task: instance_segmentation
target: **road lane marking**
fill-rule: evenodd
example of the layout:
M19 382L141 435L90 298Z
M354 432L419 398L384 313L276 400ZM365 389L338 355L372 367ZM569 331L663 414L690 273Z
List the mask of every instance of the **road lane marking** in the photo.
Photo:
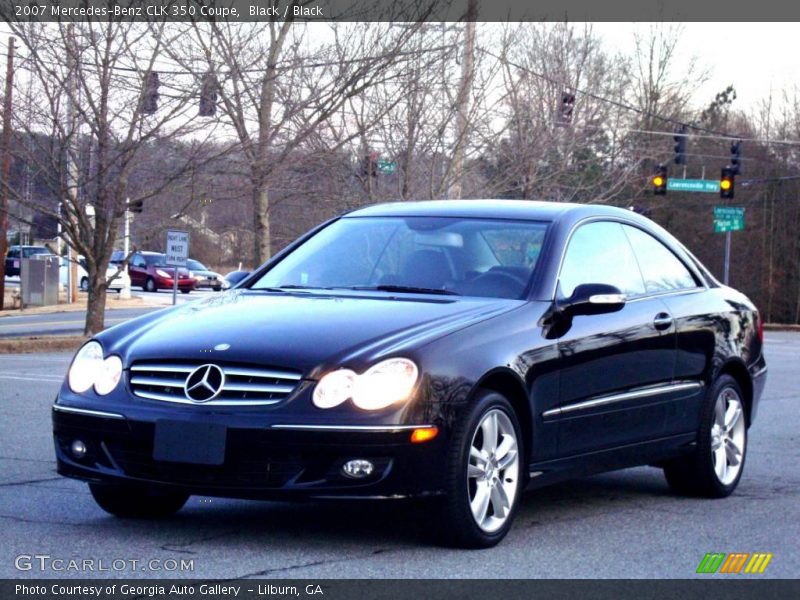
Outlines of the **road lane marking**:
M0 375L0 379L24 380L25 381L40 381L55 382L59 382L63 381L63 378L58 378L58 379L39 376L23 377L19 376L5 375Z
M25 323L6 325L0 324L0 330L5 328L24 327L45 327L50 326L73 325L83 325L84 319L76 319L69 321L40 321L29 323ZM127 318L105 319L105 323L122 322L136 317Z

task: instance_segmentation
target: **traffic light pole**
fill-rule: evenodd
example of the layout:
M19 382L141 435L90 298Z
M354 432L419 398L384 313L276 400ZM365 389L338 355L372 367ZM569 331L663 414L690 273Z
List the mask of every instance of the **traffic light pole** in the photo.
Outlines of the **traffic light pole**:
M725 246L724 265L723 282L726 286L729 285L730 264L731 246L731 231L727 231L725 235Z

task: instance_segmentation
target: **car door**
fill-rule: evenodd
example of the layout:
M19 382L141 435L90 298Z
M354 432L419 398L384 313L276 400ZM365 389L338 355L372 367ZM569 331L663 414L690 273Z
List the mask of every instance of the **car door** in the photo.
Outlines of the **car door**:
M623 228L630 241L644 278L647 294L658 295L673 317L676 336L676 356L674 382L676 388L682 388L682 392L671 396L671 401L668 407L665 434L670 435L696 431L699 426L700 412L705 391L702 383L711 366L717 344L716 332L718 325L716 315L708 312L710 305L705 285L664 243L641 229L625 224Z
M559 277L559 295L568 298L578 285L603 283L617 287L626 295L626 302L620 311L605 314L573 316L569 327L558 340L561 365L558 408L550 411L550 417L558 419L558 453L563 457L590 451L614 447L660 437L664 433L667 414L665 400L669 398L675 360L675 335L668 310L660 298L648 296L633 251L620 223L608 221L595 221L579 226L569 240Z
M141 254L134 254L131 258L129 264L129 273L131 280L131 286L144 286L147 276L147 271L146 273L147 265L145 259Z

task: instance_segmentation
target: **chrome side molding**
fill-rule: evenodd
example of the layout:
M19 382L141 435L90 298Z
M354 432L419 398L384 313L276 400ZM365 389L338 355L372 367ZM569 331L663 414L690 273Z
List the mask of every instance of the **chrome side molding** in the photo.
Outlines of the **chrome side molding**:
M663 385L658 385L627 392L603 396L579 402L548 410L542 413L542 417L546 418L556 416L558 416L609 404L670 393L699 389L704 387L703 382L693 381L682 381Z

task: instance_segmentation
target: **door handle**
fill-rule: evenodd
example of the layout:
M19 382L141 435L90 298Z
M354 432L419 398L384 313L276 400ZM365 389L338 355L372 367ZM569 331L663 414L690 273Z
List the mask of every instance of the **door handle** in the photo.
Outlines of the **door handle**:
M667 313L662 312L657 314L654 318L653 323L655 329L660 330L665 330L671 327L673 323L673 318Z

